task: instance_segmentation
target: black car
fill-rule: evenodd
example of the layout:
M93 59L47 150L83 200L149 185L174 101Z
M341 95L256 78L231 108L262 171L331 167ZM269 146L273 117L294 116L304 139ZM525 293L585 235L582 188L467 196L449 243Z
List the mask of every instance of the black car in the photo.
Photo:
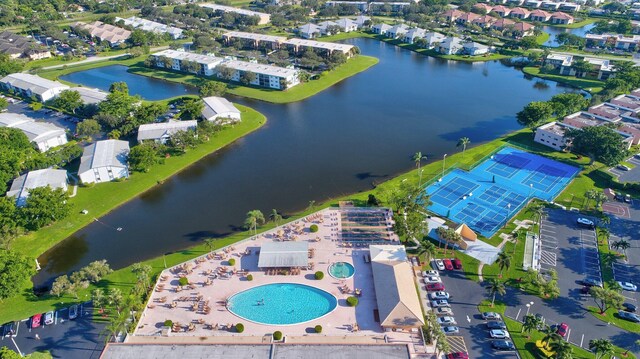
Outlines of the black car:
M623 319L637 323L640 323L640 317L639 315L621 310L619 311L618 312L618 316Z
M9 323L5 323L2 327L2 336L4 337L17 335L17 330L18 322L7 322Z
M622 306L625 311L630 312L636 312L637 308L636 305L629 303L623 303L623 305Z
M492 341L492 347L497 350L504 351L508 351L515 350L515 346L514 345L511 341L505 340L494 340L496 341Z
M506 330L506 326L503 322L497 321L491 321L486 323L487 328L491 330L497 329L502 330Z
M585 286L590 286L588 287L595 286L601 287L603 286L601 281L597 279L591 278L586 278L582 280L579 283Z

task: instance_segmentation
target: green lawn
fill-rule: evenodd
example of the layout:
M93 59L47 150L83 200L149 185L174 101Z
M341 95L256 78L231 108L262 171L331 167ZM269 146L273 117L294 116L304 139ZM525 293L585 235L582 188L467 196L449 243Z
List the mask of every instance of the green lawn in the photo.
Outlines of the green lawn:
M604 81L592 79L577 78L573 76L567 76L548 74L544 74L540 73L540 69L536 67L523 67L523 72L529 75L565 84L578 88L582 89L591 93L596 93L602 90L604 85Z
M167 158L164 163L152 167L148 173L134 173L126 182L111 182L99 184L92 187L80 187L76 197L69 199L73 209L70 216L36 232L30 233L17 239L13 245L13 249L29 256L36 257L73 233L122 204L155 186L209 154L214 152L253 131L259 128L266 123L266 118L261 114L247 107L238 105L242 112L242 121L238 124L219 133L208 142L188 151L184 155ZM79 214L84 209L90 212L86 215Z
M623 329L633 333L640 333L640 323L636 323L619 318L617 315L618 310L614 308L609 309L603 314L605 315L600 314L599 308L593 306L589 306L588 309L591 314L595 317L601 320L612 324Z
M536 42L540 45L544 44L550 38L550 34L546 32L542 32L541 34L536 37Z
M595 22L599 19L591 18L586 18L585 20L578 22L566 25L562 25L552 24L548 25L551 26L561 28L574 29L582 27Z

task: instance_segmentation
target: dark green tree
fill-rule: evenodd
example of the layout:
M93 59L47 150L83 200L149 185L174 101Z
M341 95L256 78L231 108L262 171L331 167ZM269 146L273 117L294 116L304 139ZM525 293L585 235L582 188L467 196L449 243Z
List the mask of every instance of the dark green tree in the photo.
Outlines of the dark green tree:
M97 120L92 119L88 119L79 123L76 128L76 132L79 136L83 137L87 136L88 137L96 135L100 133L101 129L100 125Z
M159 162L156 149L154 145L150 143L144 142L132 148L130 151L128 158L129 165L132 170L142 172L148 172L151 167Z
M204 108L204 102L200 99L186 99L179 107L180 111L180 118L183 120L191 120L198 119L201 115L202 111Z
M617 165L627 157L628 153L622 136L611 128L607 126L592 126L577 130L571 130L567 132L567 138L571 140L571 148L572 152L583 154L589 156L592 160L597 160L609 166Z
M65 112L70 113L75 113L76 110L83 105L83 102L80 95L78 91L72 90L64 90L54 99L52 101L53 106L60 109Z
M549 102L551 105L555 114L559 117L563 117L581 110L589 105L589 100L585 98L585 97L578 93L564 93L562 94L554 95Z
M62 188L52 189L48 186L31 189L27 198L24 206L19 209L19 213L21 220L26 228L30 230L36 230L57 220L64 218L70 214L70 206L68 203L69 195Z
M525 126L533 129L537 127L551 117L553 113L553 109L550 103L544 102L532 102L524 107L524 109L516 114L517 120L520 125Z
M15 252L6 250L0 250L0 299L5 299L14 296L21 292L25 285L36 272L34 259L27 257Z

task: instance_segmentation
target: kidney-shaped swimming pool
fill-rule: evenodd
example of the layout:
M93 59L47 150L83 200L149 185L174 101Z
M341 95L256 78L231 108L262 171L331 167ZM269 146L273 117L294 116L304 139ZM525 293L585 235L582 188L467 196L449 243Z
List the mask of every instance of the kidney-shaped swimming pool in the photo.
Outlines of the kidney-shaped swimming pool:
M251 288L238 293L229 298L227 307L230 312L246 320L260 324L281 325L292 325L307 322L322 317L333 311L337 306L337 298L331 294L321 289L306 285L291 283L274 283Z

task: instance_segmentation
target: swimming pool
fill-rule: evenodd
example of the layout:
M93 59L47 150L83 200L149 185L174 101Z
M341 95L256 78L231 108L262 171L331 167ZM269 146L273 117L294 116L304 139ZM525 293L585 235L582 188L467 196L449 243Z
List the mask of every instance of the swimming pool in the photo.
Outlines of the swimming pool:
M279 325L289 325L307 322L327 315L337 307L337 298L331 294L321 289L306 285L291 283L274 283L251 288L236 294L229 298L227 306L228 310L235 315L249 321L262 324Z
M330 265L328 270L330 275L335 278L340 279L345 279L350 278L355 274L355 269L353 265L349 263L345 262L337 262Z

